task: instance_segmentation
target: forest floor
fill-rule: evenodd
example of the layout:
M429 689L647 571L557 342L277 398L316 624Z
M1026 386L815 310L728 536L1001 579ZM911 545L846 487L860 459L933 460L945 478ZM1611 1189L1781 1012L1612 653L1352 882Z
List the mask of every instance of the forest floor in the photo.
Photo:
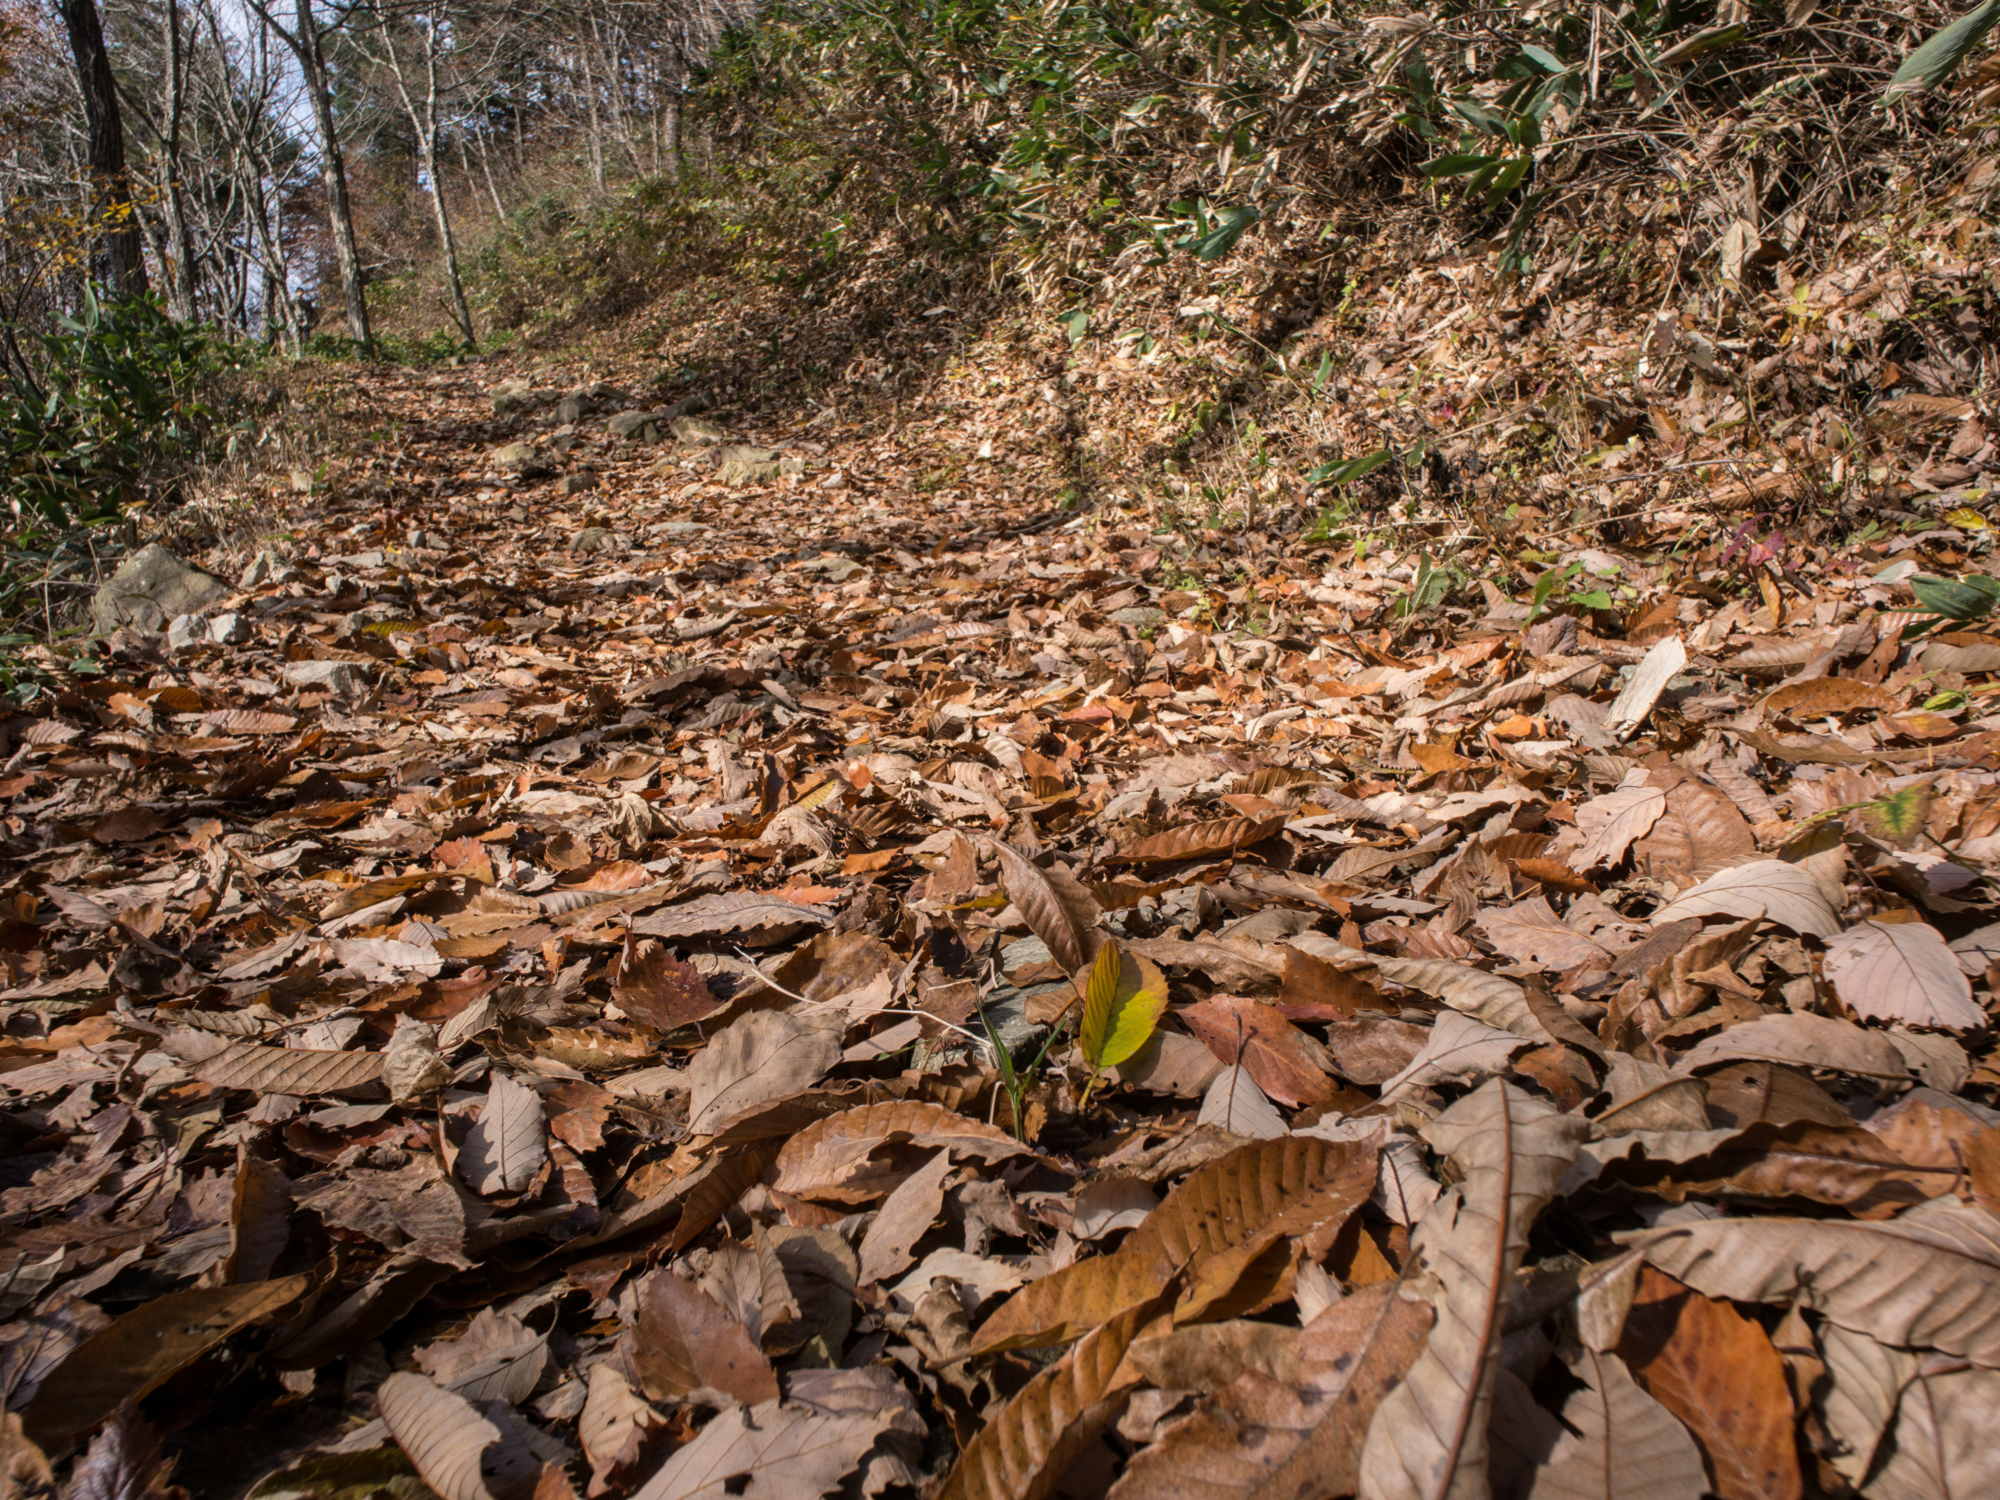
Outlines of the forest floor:
M2000 1075L1990 1014L2000 959L2000 641L1972 598L1936 631L1908 580L1990 569L1990 517L1973 507L1836 546L1585 547L1538 598L1494 586L1492 529L1449 512L1335 546L1249 532L1190 539L1135 509L1048 509L1051 484L928 482L919 425L692 428L614 440L606 391L557 431L564 375L473 367L328 390L357 440L257 528L250 581L208 611L233 643L123 631L0 728L6 986L0 993L0 1387L8 1391L2 1494L228 1496L1048 1496L1938 1496L2000 1493Z

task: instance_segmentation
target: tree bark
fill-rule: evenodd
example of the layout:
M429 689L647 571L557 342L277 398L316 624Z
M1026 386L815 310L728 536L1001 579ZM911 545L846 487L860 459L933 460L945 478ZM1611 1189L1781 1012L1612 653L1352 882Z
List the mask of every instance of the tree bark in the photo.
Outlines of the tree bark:
M59 0L59 7L68 35L84 103L88 141L88 162L102 227L93 257L93 275L118 297L144 294L148 287L141 232L127 165L119 101L95 0Z
M184 321L193 321L197 311L197 283L194 251L188 221L182 173L182 131L185 108L185 64L180 0L166 0L165 19L167 38L166 121L162 145L165 212L168 232L167 276L172 313Z
M373 355L373 342L360 259L346 177L344 155L341 150L317 24L311 12L311 0L296 0L296 41L293 49L300 62L320 138L322 183L326 195L349 330L364 355Z
M364 355L373 356L374 345L345 169L317 22L312 12L312 0L295 0L295 28L288 30L270 13L265 0L250 0L258 15L298 61L319 139L320 171L350 334Z
M439 96L438 56L440 43L435 17L424 18L424 85L421 100L414 92L392 35L384 35L384 52L400 100L417 140L421 165L427 184L454 321L468 349L476 347L476 333L464 289L453 229L442 179L437 145Z

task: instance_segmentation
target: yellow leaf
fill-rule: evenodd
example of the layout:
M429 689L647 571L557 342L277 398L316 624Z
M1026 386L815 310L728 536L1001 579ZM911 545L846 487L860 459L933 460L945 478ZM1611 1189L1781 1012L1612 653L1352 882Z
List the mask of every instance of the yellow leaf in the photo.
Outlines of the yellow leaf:
M1989 523L1983 515L1968 507L1958 507L1947 513L1943 519L1948 523L1958 528L1976 533L1988 530Z
M1127 1060L1143 1046L1155 1028L1167 1002L1167 981L1155 965L1123 949L1115 942L1105 942L1088 974L1079 1041L1085 1062L1099 1072Z

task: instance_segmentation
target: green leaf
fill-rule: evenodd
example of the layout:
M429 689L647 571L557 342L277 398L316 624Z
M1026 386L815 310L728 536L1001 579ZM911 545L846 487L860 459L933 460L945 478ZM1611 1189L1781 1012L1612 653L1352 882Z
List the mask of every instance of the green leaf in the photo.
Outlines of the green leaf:
M1919 575L1909 580L1920 606L1925 612L1961 622L1978 619L1991 612L2000 601L2000 579L1974 574L1960 581Z
M1911 838L1922 829L1930 804L1928 787L1922 784L1910 784L1865 805L1865 811L1870 821L1887 837L1898 840Z
M1259 210L1247 205L1237 205L1224 208L1216 212L1210 226L1203 232L1187 237L1178 243L1177 248L1189 251L1199 260L1206 262L1218 259L1227 253L1247 229L1260 220Z
M1345 484L1367 476L1394 460L1396 456L1389 448L1380 448L1367 454L1351 459L1320 465L1306 475L1309 484Z
M1615 605L1609 593L1602 589L1589 590L1570 595L1570 601L1579 606L1592 610L1611 610Z
M1532 621L1539 617L1555 590L1581 570L1582 563L1572 562L1564 566L1548 569L1539 576L1532 587L1528 620Z
M1508 133L1508 120L1505 114L1478 101L1466 99L1449 100L1449 108L1477 130L1506 139Z
M1072 344L1080 342L1087 332L1090 322L1090 315L1087 309L1077 309L1059 320L1059 325L1063 328Z
M1532 163L1529 157L1518 157L1504 163L1485 187L1488 205L1496 204L1521 183Z
M1452 153L1422 165L1419 170L1425 175L1433 178L1473 173L1486 169L1500 159L1492 154L1472 153Z
M1126 951L1114 941L1105 942L1086 979L1079 1043L1085 1061L1097 1072L1127 1060L1145 1044L1156 1027L1167 1000L1167 983L1156 965Z
M1981 5L1933 35L1917 47L1898 68L1885 90L1885 100L1926 91L1938 85L1951 75L1970 52L2000 20L2000 0L1985 0Z

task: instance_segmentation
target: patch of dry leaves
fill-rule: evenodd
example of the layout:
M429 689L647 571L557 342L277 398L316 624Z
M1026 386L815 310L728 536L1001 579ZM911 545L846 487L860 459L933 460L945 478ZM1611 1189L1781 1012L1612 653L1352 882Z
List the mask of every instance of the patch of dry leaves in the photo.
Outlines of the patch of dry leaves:
M463 376L391 389L417 436L341 494L277 576L237 598L254 641L178 654L132 639L5 734L0 1371L9 1493L493 1497L1117 1496L1927 1497L2000 1493L2000 1137L1991 1021L2000 851L2000 639L1967 631L1906 643L1879 552L1734 590L1726 567L1621 559L1641 599L1623 615L1529 619L1514 600L1405 618L1407 559L1333 567L1249 551L1250 581L1164 582L1159 541L1115 516L970 542L993 523L875 487L867 449L744 493L655 458L605 452L599 499L486 475ZM1156 1038L1092 1093L1068 1039L1078 976L1108 940L1167 975L1171 1000ZM566 550L576 526L603 519L632 544L609 557ZM1964 563L1966 536L1940 531L1914 545L1925 568Z

